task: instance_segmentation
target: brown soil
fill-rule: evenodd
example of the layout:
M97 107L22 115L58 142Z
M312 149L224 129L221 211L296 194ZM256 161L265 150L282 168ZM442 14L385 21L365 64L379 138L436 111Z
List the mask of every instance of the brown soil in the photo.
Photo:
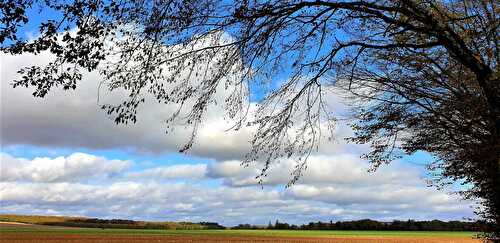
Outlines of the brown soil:
M360 237L330 237L326 238L280 237L252 237L212 236L172 236L164 235L160 236L148 235L84 235L62 234L46 234L26 233L4 233L0 234L0 243L185 243L221 243L232 242L251 243L255 242L262 243L269 243L273 242L280 243L375 243L466 243L478 243L482 241L467 238L453 237Z
M15 222L10 222L0 221L0 228L6 228L10 227L17 228L36 228L43 227L45 226L29 224L25 223Z

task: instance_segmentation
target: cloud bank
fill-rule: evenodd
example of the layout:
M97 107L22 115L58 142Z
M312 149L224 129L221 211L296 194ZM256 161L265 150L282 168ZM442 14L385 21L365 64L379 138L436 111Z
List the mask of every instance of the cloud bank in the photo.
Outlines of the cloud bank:
M326 142L308 159L308 168L297 184L285 190L282 185L288 183L295 164L294 159L282 159L273 165L261 186L255 178L262 167L258 163L242 168L241 161L248 148L253 128L246 127L237 131L225 131L232 125L222 117L222 107L213 105L209 108L206 119L199 131L194 147L188 153L206 161L195 164L184 162L154 163L146 169L133 167L140 161L115 159L111 156L96 156L91 151L115 150L129 151L135 155L152 154L160 158L176 151L185 143L190 131L182 124L175 124L175 132L166 135L163 122L176 107L160 105L153 102L145 103L139 111L137 125L117 125L99 108L99 104L117 101L121 95L100 90L102 99L98 102L98 89L101 79L97 73L85 73L77 89L68 91L54 90L43 99L32 97L30 89L11 87L11 81L18 77L17 70L24 66L45 64L51 58L45 54L12 56L1 53L0 57L1 93L1 135L2 147L29 145L47 151L63 147L73 152L66 156L44 156L29 159L5 153L0 153L0 213L78 215L94 217L189 221L217 221L226 225L233 225L241 223L266 224L277 219L291 223L368 218L382 220L405 219L460 219L472 216L471 202L461 201L456 196L427 187L422 176L423 169L399 161L374 173L367 173L368 163L358 158L365 148L338 142L351 132L344 124L340 124L336 132L340 139L336 142ZM343 110L337 99L332 99L333 110ZM223 88L217 95L224 96Z
M285 182L286 177L279 173L270 175L265 187L256 186L256 180L246 176L252 173L246 171L234 161L214 162L203 164L178 164L137 170L130 167L133 162L112 159L81 153L75 153L65 157L24 159L2 154L2 170L0 188L1 205L0 212L9 213L76 215L111 218L128 218L158 220L216 221L228 225L243 223L266 224L277 219L294 223L304 223L315 220L339 220L369 218L385 220L414 218L421 219L435 218L446 219L459 219L463 216L470 216L470 202L458 202L456 197L421 185L418 174L410 171L387 168L386 172L379 175L369 174L364 170L355 169L362 167L361 162L347 156L339 156L337 161L325 161L323 157L311 158L312 163L318 162L318 170L310 170L306 176L295 185L288 189L276 185ZM280 163L280 169L292 170L293 163ZM325 165L337 162L344 166L338 168Z
M20 158L15 158L7 154L0 154L1 167L0 178L1 181L18 181L41 182L65 182L78 181L103 177L112 177L126 170L131 165L131 161L115 160L108 160L102 157L81 153L75 153L67 157L45 158L35 158L31 160Z
M165 153L178 151L186 142L191 130L183 124L177 124L173 133L165 134L166 128L164 122L177 107L158 104L151 99L139 109L137 124L118 125L101 110L99 104L113 103L121 99L119 92L109 93L103 88L99 90L100 77L97 72L85 73L76 90L66 90L54 89L44 98L36 98L31 95L32 90L25 88L12 88L12 81L18 78L17 70L25 66L38 65L44 65L52 58L46 54L13 56L2 53L0 57L2 61L1 70L1 122L2 142L4 146L19 144L27 144L44 147L106 149L129 149L138 152ZM222 107L214 105L209 109L204 126L200 128L195 147L189 152L195 155L218 159L239 158L248 151L251 130L246 128L235 131L225 132L233 124L224 120ZM222 87L218 95L222 98L225 94ZM100 99L98 103L98 91Z

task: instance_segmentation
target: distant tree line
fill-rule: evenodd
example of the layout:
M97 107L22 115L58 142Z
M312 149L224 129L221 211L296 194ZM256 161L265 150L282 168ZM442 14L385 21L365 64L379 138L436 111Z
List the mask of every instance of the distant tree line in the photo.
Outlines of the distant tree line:
M270 222L268 226L259 226L247 224L240 224L236 226L232 229L266 229L289 230L371 230L402 231L476 231L480 231L484 226L481 222L447 221L434 220L428 221L405 220L407 221L396 220L389 222L383 222L367 219L360 220L350 221L324 222L318 221L298 226L297 225L279 222L278 220L273 224Z
M227 228L221 225L216 222L199 222L198 224L204 227L204 229L224 229Z
M118 100L98 104L116 124L137 123L140 109L152 102L175 108L164 116L165 132L170 133L178 127L187 131L184 145L179 146L180 153L190 150L197 140L199 131L205 126L211 105L217 103L224 111L221 115L234 123L229 130L237 130L249 126L254 130L243 165L258 165L262 171L255 176L262 183L272 166L285 158L295 159L296 165L290 176L289 186L299 179L308 165L308 155L319 147L325 138L337 138L335 128L343 114L330 107L330 97L346 98L349 114L346 119L353 131L347 138L349 142L370 146L362 158L371 162L372 171L405 155L411 155L421 151L430 153L434 159L427 167L432 175L432 184L440 187L457 182L468 186L454 187L465 200L477 200L476 214L489 224L487 238L500 239L500 21L498 0L263 0L256 1L196 0L145 1L141 0L4 0L0 2L0 52L6 55L51 55L51 62L24 65L17 70L16 80L5 80L15 87L29 88L33 96L42 98L57 90L72 90L84 83L85 72L99 71L101 94L122 94ZM259 94L258 106L252 106L253 94ZM39 33L27 37L26 29L35 29Z
M186 230L203 229L223 229L225 228L217 223L211 222L202 222L198 223L186 222L153 222L139 221L119 219L109 219L87 218L80 218L76 219L71 219L62 221L48 222L41 222L37 224L58 226L73 227L96 228L102 228L131 229L182 229Z
M277 220L273 223L270 221L268 225L262 225L240 224L230 229L252 229L257 230L261 229L282 230L355 230L418 231L468 231L481 232L485 225L482 221L447 221L433 220L427 221L405 220L395 220L391 222L383 222L367 219L361 219L363 220L328 222L319 221L301 225L297 225L291 224ZM0 215L0 221L13 222L17 222L33 224L89 228L111 228L134 229L163 229L167 230L172 229L192 230L211 229L225 229L227 228L216 222L201 222L197 223L189 222L162 222L140 221L121 219L107 219L72 217L50 216L24 215Z
M254 230L261 229L270 229L267 227L258 225L244 224L238 224L238 225L231 228L232 229L250 229Z

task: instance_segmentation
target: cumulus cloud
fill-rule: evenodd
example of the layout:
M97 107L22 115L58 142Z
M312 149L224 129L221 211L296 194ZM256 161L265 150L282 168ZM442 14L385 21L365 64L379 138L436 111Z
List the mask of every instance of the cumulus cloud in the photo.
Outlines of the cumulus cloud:
M207 164L178 164L180 165L164 166L158 167L145 170L138 172L133 172L126 175L131 178L138 178L161 179L174 179L178 178L195 179L199 179L204 178L207 171Z
M2 62L0 75L1 83L1 138L4 146L23 144L45 147L103 149L130 149L136 152L145 152L162 153L177 152L188 140L192 130L184 124L173 124L173 132L165 135L166 127L164 122L178 107L174 105L158 104L151 96L138 110L138 120L137 124L118 125L100 109L100 105L122 101L127 94L120 90L109 92L104 85L100 86L102 79L98 72L82 72L83 77L75 90L62 90L56 87L44 98L36 98L32 96L32 88L12 88L12 82L21 76L16 72L23 67L34 65L44 65L54 58L45 52L38 55L25 54L16 56L0 53ZM221 85L217 90L215 98L217 102L209 106L204 123L200 126L193 148L188 152L198 156L213 158L218 160L241 159L250 149L250 140L255 128L245 126L237 131L228 130L234 123L224 117L224 101L231 91ZM320 149L321 154L335 154L344 149L345 143L328 142L325 138ZM328 95L333 111L340 113L343 107L333 93ZM350 134L350 129L341 123L336 131L339 141ZM250 118L256 104L251 104Z
M361 186L366 185L394 183L403 184L417 184L422 181L416 169L409 166L405 166L400 163L396 162L390 167L385 167L374 173L368 173L369 164L365 161L361 160L358 155L348 154L340 154L336 155L313 155L308 158L308 166L303 175L296 184L323 184L352 185ZM242 167L240 161L233 160L210 164L206 175L213 178L223 178L226 185L233 186L248 186L257 185L258 181L255 177L263 167L257 163L252 164L248 167ZM292 173L296 165L295 159L284 159L272 164L268 174L264 179L263 183L266 185L280 185L287 184L291 178L290 174Z
M124 94L119 91L110 93L104 89L100 89L100 100L98 104L98 92L99 84L102 79L97 72L83 72L83 78L76 90L66 90L54 89L44 98L36 98L31 95L32 90L28 88L13 88L11 82L19 77L17 70L25 66L38 65L44 65L51 59L50 55L44 53L36 56L28 54L14 56L2 53L0 57L2 61L1 70L1 138L4 146L23 144L46 147L84 148L95 149L131 149L137 152L150 152L157 153L178 151L187 141L191 130L183 124L176 124L173 133L165 134L166 127L163 122L178 108L172 105L165 105L159 104L151 99L139 108L137 124L117 125L100 108L99 104L114 103L122 99ZM190 152L196 155L219 159L240 158L248 151L251 129L245 128L238 131L225 132L233 124L223 119L223 106L211 105L207 114L206 121L199 130L195 145ZM227 92L222 86L217 93L218 98L223 99Z
M293 223L304 223L310 221L370 218L384 220L415 218L459 219L471 215L470 202L461 201L445 192L427 188L420 175L420 169L397 162L374 173L367 173L369 165L358 157L363 148L344 144L340 139L352 133L343 123L336 130L338 142L323 141L318 151L309 157L307 170L297 184L285 190L282 186L288 182L295 163L293 159L283 159L272 165L262 187L255 178L262 167L258 162L247 167L241 167L241 158L248 151L252 128L245 127L237 131L226 131L232 124L224 120L222 107L213 105L209 108L206 119L200 129L194 146L190 153L205 158L212 158L219 162L192 164L164 164L145 169L131 169L132 161L117 160L81 153L75 153L65 157L24 159L1 153L0 190L0 213L81 215L93 217L103 217L163 220L216 221L229 225L241 223L267 224L269 220L279 219ZM45 54L12 56L1 53L1 134L2 146L25 144L44 148L97 149L129 149L135 152L164 153L176 151L185 143L190 131L181 124L175 124L174 132L166 135L163 122L176 107L157 104L149 101L139 109L137 124L117 125L99 109L97 98L100 76L96 73L86 73L76 90L54 90L42 99L32 97L31 90L23 88L12 89L10 82L18 77L17 70L24 66L45 64L51 57ZM100 104L120 100L120 93L105 93L101 90ZM345 112L341 106L333 105L333 110L339 113ZM327 97L335 105L340 101L332 95ZM225 96L222 88L217 95Z
M385 176L365 173L362 163L346 155L338 157L339 168L327 166L330 162L321 156L311 158L319 164L317 170L311 169L300 183L287 189L269 184L262 187L248 182L244 187L236 183L237 178L247 178L244 173L254 173L240 166L238 161L214 162L206 164L180 164L143 169L129 168L130 161L115 160L86 154L76 153L67 157L25 159L15 158L7 154L2 155L2 182L0 182L1 213L82 215L92 217L127 218L161 220L216 221L228 225L243 223L266 224L277 219L294 223L303 223L320 220L339 220L369 218L385 220L414 218L421 219L437 218L442 219L459 219L465 216L473 216L469 207L470 202L460 201L454 196L425 186L413 168L400 167L411 172L400 171L395 168L388 171ZM274 183L286 182L286 177L271 177ZM282 161L280 170L290 169L291 164ZM97 175L104 175L99 182L87 180ZM116 174L117 178L110 178L108 174ZM234 184L226 182L233 180Z
M296 223L303 223L314 220L331 220L369 218L382 219L389 218L393 219L409 217L424 218L420 215L429 215L446 219L455 218L457 214L465 215L469 212L466 204L459 204L451 200L439 201L434 204L417 194L409 198L413 203L397 201L387 204L382 204L378 201L368 203L360 201L359 203L346 205L338 203L334 198L326 202L309 197L297 198L298 189L284 192L276 189L244 188L234 188L226 187L212 188L197 184L173 183L168 185L156 183L122 182L117 182L106 185L92 185L76 183L35 183L1 182L0 187L0 194L2 198L2 204L0 210L5 213L14 213L20 209L24 213L42 212L47 209L57 214L73 214L102 217L117 217L147 219L207 221L217 221L227 225L232 225L245 222L265 224L270 220L278 219ZM372 194L368 194L365 198L370 199L378 198ZM384 195L379 197L394 198L400 194L394 196ZM344 192L344 197L348 197L352 192ZM383 194L390 192L384 191L379 191ZM323 197L333 196L328 194Z
M425 187L405 186L396 184L392 185L378 185L359 187L333 186L299 185L293 187L288 191L289 195L296 198L305 199L311 199L341 205L364 204L368 204L389 205L394 204L403 205L414 204L411 206L427 206L448 204L452 204L457 199L450 196ZM414 203L418 201L418 204Z
M91 178L106 177L112 177L126 170L131 165L131 161L117 160L107 160L105 158L83 153L74 153L67 157L59 157L53 158L43 157L35 158L31 160L13 157L7 154L0 154L0 161L1 165L0 178L1 181L22 181L45 182L79 181Z

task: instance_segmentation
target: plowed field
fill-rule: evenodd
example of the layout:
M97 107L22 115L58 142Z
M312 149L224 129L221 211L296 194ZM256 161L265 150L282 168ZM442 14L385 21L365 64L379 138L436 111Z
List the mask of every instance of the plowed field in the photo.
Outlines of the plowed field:
M341 231L319 232L306 232L296 231L292 232L282 231L240 231L236 230L200 231L151 231L84 229L20 225L4 225L0 224L0 243L175 243L189 242L204 243L219 243L234 242L249 243L254 242L269 243L273 242L280 243L298 243L302 242L309 243L400 243L478 243L482 241L472 239L470 235L453 232L452 233L442 232L433 232L428 234L417 232L373 232L369 233L360 231L358 236L355 232L346 233Z

